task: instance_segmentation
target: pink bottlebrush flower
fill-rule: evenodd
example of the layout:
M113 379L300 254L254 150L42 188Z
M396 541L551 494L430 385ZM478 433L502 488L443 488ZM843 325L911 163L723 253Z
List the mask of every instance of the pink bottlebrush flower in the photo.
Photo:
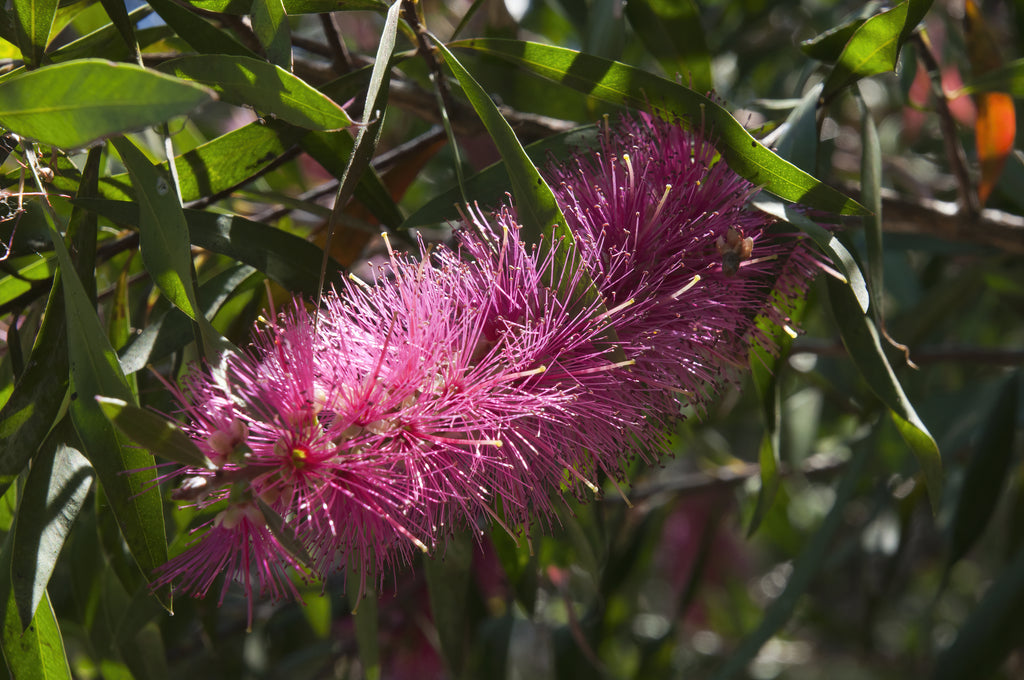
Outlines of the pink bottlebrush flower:
M159 569L153 587L159 587L173 583L178 591L200 598L205 597L216 578L224 576L218 605L222 605L230 583L241 582L247 598L249 627L252 622L252 606L255 593L277 600L289 597L299 599L298 593L286 571L287 566L301 571L300 565L289 554L272 533L261 510L253 502L231 503L209 523L209 527L199 540Z
M731 170L705 137L666 120L645 116L639 119L623 118L619 125L604 129L600 153L580 153L567 163L548 165L546 172L595 282L610 306L635 300L631 314L615 325L623 350L637 362L630 372L650 388L646 393L666 413L676 413L675 399L700 406L746 363L750 341L768 344L755 325L760 314L775 323L785 323L786 300L802 293L817 267L802 238L770 232L774 219L745 205L757 188Z
M364 589L410 559L416 550L435 550L452 531L490 518L508 527L551 516L552 499L564 491L595 490L599 473L619 478L630 456L655 458L665 450L665 422L678 416L681 402L700 406L746 363L751 342L768 344L756 321L786 322L786 301L800 295L816 266L800 239L772 234L771 219L744 206L755 188L727 168L704 138L664 121L646 118L605 131L600 152L546 169L574 235L572 242L526 246L521 240L513 208L501 208L491 222L479 210L469 209L457 248L421 246L418 259L392 252L373 285L350 281L339 294L328 293L315 317L299 305L257 334L252 353L228 358L221 372L189 377L183 401L188 430L215 469L183 471L190 481L178 494L205 506L227 500L229 505L197 543L162 569L156 583L177 583L190 594L205 595L219 570L244 583L246 593L288 594L286 573L300 564L261 523L257 498L279 515L307 553L315 576L346 569L350 586ZM592 285L593 300L569 299L564 293ZM556 265L556 253L579 266Z

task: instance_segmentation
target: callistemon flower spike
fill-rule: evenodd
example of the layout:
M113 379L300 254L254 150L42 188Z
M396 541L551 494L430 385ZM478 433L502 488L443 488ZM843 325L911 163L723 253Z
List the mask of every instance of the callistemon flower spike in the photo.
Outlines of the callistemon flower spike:
M755 188L731 172L704 138L665 121L644 117L605 131L600 150L545 169L574 235L556 244L524 245L513 208L505 206L492 216L468 207L457 248L420 246L417 258L391 250L373 285L353 281L325 297L316 324L301 305L274 320L257 336L252 354L228 357L220 374L191 374L182 397L187 429L210 460L212 470L186 469L178 497L221 510L197 543L166 565L157 578L198 596L207 592L219 570L243 583L246 593L290 594L288 574L301 568L257 513L267 506L310 555L316 576L347 568L350 586L367 587L421 551L436 549L454 529L492 520L509 527L552 516L552 501L561 493L592 494L602 475L620 479L631 456L654 459L666 451L666 423L678 417L681 404L701 406L745 365L750 342L769 344L756 322L785 323L788 301L800 295L817 266L802 240L771 233L771 220L745 206ZM599 293L594 300L563 299L585 281Z
M549 165L545 170L593 278L611 306L626 299L636 301L632 314L614 327L623 348L636 362L631 374L653 389L647 392L654 408L674 415L676 398L700 406L745 364L750 341L768 343L757 331L756 318L765 314L776 324L785 320L785 299L801 294L818 268L809 250L799 238L777 236L769 230L774 220L745 204L757 188L731 171L717 156L713 144L701 134L662 119L646 116L637 119L627 118L603 131L600 153L579 153L567 163Z

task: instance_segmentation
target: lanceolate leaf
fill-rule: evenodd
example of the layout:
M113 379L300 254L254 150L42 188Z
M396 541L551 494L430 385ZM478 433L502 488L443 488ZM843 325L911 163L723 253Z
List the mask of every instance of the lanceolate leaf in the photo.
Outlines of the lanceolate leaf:
M106 416L128 437L154 454L185 465L199 468L210 467L209 461L191 438L172 422L148 410L132 405L120 399L97 396L97 401Z
M843 342L861 374L873 391L889 409L898 430L915 455L920 466L933 512L937 513L940 507L943 484L943 474L941 457L935 441L918 415L894 373L885 355L875 323L861 308L849 287L830 277L826 277L831 302L836 322L840 330Z
M389 4L383 0L283 0L284 7L289 15L332 12L337 11L376 11L382 13L388 10ZM190 4L208 11L242 15L251 13L254 0L191 0Z
M861 78L893 70L899 53L900 39L907 21L909 2L902 2L894 7L868 19L858 27L844 48L835 66L826 81L822 95L823 99L828 100L838 91L852 84Z
M58 5L58 0L13 0L14 29L23 58L30 68L38 67L42 60Z
M694 0L632 0L626 4L626 14L630 23L647 48L658 60L668 77L673 78L677 74L697 92L708 92L713 88L710 55L705 39L705 32L700 20L700 11Z
M1018 398L1021 383L1019 370L1005 381L998 393L983 423L964 477L955 515L953 519L950 552L947 564L950 566L965 556L985 529L1001 497L1001 493L1014 453L1018 406Z
M185 218L189 228L189 239L194 245L235 258L258 269L287 289L307 295L316 295L318 277L315 263L319 263L323 250L299 237L267 225L235 216L221 215L199 210L184 210ZM138 205L131 202L113 201L98 199L79 199L75 202L121 225L137 225L139 217ZM327 281L338 284L342 278L342 269L335 261L329 260Z
M215 94L206 87L136 66L91 59L85 59L44 67L0 81L0 126L22 136L55 146L67 148L83 147L103 138L153 125L190 112L198 106L213 99Z
M251 12L253 30L264 50L270 62L288 71L292 69L292 51L290 31L286 12L281 0L253 0Z
M14 543L11 568L14 586L14 597L21 620L26 626L35 615L37 608L45 598L47 585L70 529L82 506L93 479L92 469L85 457L61 441L67 438L70 427L57 427L34 459L25 487L14 528Z
M678 118L692 126L705 125L711 132L717 148L733 170L750 181L783 198L810 207L841 214L865 214L864 208L851 199L780 158L757 141L723 108L707 97L675 83L629 66L567 49L530 42L498 39L475 39L453 42L450 46L504 59L527 71L612 103L648 111L667 118Z
M442 554L423 558L424 574L426 579L432 617L441 645L441 650L454 678L461 677L465 659L468 627L468 615L466 603L469 593L469 585L472 581L473 540L467 532L449 541Z
M154 485L153 456L121 441L93 398L98 394L109 395L134 403L135 399L94 308L75 271L68 251L49 212L44 211L51 231L51 239L60 265L68 328L67 336L71 373L72 397L69 410L78 435L108 497L126 543L143 574L147 576L167 560L167 554L162 502ZM160 594L164 606L170 607L169 592L163 590ZM29 151L29 158L34 162L34 155Z
M161 65L161 70L184 79L201 82L215 90L223 100L241 106L251 106L261 114L274 116L300 127L317 130L337 130L351 125L351 120L342 108L333 100L279 66L248 57L223 55L203 55L175 59Z
M220 30L199 16L171 0L154 0L148 3L175 32L183 40L200 54L246 56L259 60L259 55L250 50L229 34Z

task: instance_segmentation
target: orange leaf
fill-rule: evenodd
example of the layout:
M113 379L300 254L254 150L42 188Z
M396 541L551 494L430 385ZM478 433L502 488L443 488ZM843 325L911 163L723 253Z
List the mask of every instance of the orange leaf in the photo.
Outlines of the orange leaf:
M1008 94L997 92L979 93L976 99L978 113L975 128L977 150L981 171L981 176L978 187L979 203L984 204L992 191L1014 146L1015 134L1015 110L1013 100Z
M976 95L977 115L975 126L976 144L981 173L978 189L979 203L984 204L991 193L1013 148L1016 126L1013 99L1007 94L1000 92L987 92ZM966 45L973 73L976 77L1002 66L1003 60L999 53L996 40L974 0L966 0L964 21Z

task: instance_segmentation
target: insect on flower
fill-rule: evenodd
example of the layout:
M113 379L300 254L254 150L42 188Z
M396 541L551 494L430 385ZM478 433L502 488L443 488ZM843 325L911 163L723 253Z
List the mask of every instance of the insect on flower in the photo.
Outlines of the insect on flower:
M741 262L751 259L754 244L752 237L744 237L742 232L736 225L728 229L726 235L717 237L716 246L722 257L722 272L728 276L733 276L737 274Z

